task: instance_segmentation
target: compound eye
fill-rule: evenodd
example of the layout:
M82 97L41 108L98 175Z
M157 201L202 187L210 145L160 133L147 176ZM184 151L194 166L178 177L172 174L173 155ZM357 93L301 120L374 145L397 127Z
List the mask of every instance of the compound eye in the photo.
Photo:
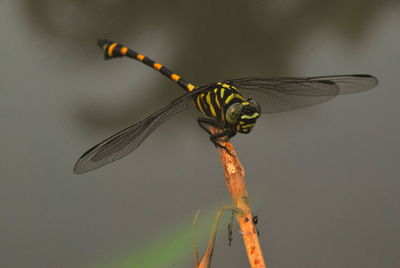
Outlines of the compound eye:
M240 116L244 106L239 103L235 103L231 105L230 105L227 110L226 112L226 116L225 116L227 123L232 124L236 124Z

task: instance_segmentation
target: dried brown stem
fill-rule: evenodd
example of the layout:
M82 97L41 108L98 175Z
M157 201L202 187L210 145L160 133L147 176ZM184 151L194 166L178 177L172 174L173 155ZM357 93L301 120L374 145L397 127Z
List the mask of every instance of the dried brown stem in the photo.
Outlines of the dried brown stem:
M194 268L210 268L211 264L211 260L212 258L217 234L217 230L222 213L226 210L232 210L232 212L240 214L245 213L234 207L230 206L227 206L223 208L218 210L211 232L206 251L200 262L199 257L197 244L197 240L195 236L194 243L194 257L195 261L194 264ZM199 211L197 211L193 223L194 230L196 228L199 215Z
M257 230L253 222L253 216L249 202L246 184L245 183L245 172L240 162L233 146L231 142L220 143L227 148L231 153L231 156L225 149L218 148L220 158L224 171L227 186L234 204L234 206L243 211L245 214L236 214L236 218L240 227L249 261L251 268L267 268L266 263L264 259L259 239ZM211 129L212 133L216 133L216 129Z

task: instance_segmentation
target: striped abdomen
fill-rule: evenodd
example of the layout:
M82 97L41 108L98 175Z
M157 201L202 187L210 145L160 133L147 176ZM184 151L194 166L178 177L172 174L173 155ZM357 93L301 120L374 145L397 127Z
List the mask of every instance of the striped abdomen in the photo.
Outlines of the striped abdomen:
M224 83L219 82L214 85L210 86L208 90L197 95L193 100L194 104L198 110L207 116L215 118L225 122L225 112L227 108L233 103L237 102L241 103L241 102L245 101L243 97L235 87L231 85Z
M179 76L164 66L139 53L120 44L112 41L103 39L99 39L98 44L103 51L105 59L109 59L117 57L121 57L126 56L139 61L151 67L152 68L157 70L164 75L178 84L186 90L189 91L195 90L196 86L190 83Z

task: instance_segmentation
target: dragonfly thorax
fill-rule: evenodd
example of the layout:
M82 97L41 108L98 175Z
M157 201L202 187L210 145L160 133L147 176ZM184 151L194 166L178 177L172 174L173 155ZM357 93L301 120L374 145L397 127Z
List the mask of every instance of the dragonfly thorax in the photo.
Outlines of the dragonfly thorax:
M245 133L246 134L250 132L254 126L257 120L261 113L260 107L257 102L251 99L246 100L248 101L239 102L231 104L227 109L225 114L226 122L234 127L235 130L241 133Z

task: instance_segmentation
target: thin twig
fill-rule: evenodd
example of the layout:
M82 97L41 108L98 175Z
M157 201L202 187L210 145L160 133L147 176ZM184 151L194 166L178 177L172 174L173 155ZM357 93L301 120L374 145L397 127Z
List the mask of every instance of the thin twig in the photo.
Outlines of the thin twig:
M231 156L225 149L218 148L220 158L224 171L227 186L234 204L233 205L244 212L244 214L236 214L236 218L240 227L243 239L251 268L267 268L266 263L264 259L259 239L257 230L253 222L253 216L249 202L246 184L244 180L245 176L245 172L240 162L233 146L231 142L222 142L222 145L226 147L231 153ZM217 130L211 128L212 132L216 134Z
M199 266L200 261L199 258L198 247L197 240L198 242L197 235L197 231L196 233L197 226L200 210L197 210L197 211L194 218L193 223L193 239L194 257L194 266L195 268Z
M197 239L198 238L194 237L194 268L210 268L217 234L217 230L222 213L227 210L232 210L232 212L236 214L240 214L244 213L244 212L237 208L232 206L226 206L225 208L219 209L217 213L214 221L209 239L207 248L204 255L200 262L199 259L197 244ZM199 216L199 211L197 211L193 223L194 230L194 234L196 234L196 230L197 223Z

